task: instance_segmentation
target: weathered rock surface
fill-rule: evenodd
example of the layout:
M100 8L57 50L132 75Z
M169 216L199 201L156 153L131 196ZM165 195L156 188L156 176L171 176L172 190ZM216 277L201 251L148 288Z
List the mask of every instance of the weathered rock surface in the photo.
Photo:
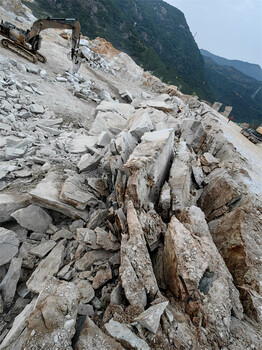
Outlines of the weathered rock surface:
M22 259L20 258L13 258L10 265L7 273L4 278L0 284L0 289L5 307L9 307L11 304L13 300L15 293L17 284L20 277L21 267L22 263Z
M12 219L11 214L17 210L21 208L25 207L30 204L30 199L32 198L28 195L22 194L21 195L15 194L8 194L0 193L0 223L8 221Z
M156 333L159 326L160 320L161 315L162 315L168 304L168 301L163 303L154 305L150 307L145 311L135 318L135 320L139 322L139 324L155 334Z
M142 142L137 146L125 165L125 169L129 170L131 174L128 181L126 197L132 200L136 208L137 208L148 202L154 202L159 195L160 191L170 167L170 165L173 155L174 135L173 130L169 129L144 134L142 138Z
M18 223L23 227L29 230L41 233L45 233L52 222L52 218L48 215L48 213L41 208L36 205L30 205L30 206L18 210L11 214L12 217L15 218Z
M54 277L46 280L45 286L40 294L35 308L28 319L27 326L27 333L24 340L23 347L24 349L29 348L46 349L50 348L65 349L71 350L71 340L75 332L75 327L79 298L79 294L75 285L71 283L56 280Z
M60 241L44 260L42 260L31 276L27 282L27 286L29 290L35 293L40 293L44 287L46 281L48 277L54 276L59 270L63 261L65 248L64 245L64 241Z
M4 265L7 263L17 254L19 245L19 241L16 234L12 231L6 229L2 227L0 227L0 266Z

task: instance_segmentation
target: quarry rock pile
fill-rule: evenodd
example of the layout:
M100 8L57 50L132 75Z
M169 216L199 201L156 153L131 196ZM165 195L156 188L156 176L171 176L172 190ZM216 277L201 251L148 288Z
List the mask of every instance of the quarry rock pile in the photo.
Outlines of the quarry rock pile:
M227 139L220 125L225 117L195 97L184 96L163 84L156 87L156 79L139 78L136 93L129 86L119 89L117 99L82 73L65 72L57 76L57 81L85 103L95 105L96 114L89 129L62 118L63 110L58 117L49 104L38 104L36 98L43 91L29 78L37 75L45 85L49 72L27 63L23 59L9 58L2 55L0 59L0 327L0 350L29 349L121 349L248 350L261 348L262 298L261 290L262 212L261 199L248 188L247 181L252 176L248 172L247 162ZM104 61L98 66L97 56L88 52L89 69L105 69ZM176 113L181 106L183 113Z

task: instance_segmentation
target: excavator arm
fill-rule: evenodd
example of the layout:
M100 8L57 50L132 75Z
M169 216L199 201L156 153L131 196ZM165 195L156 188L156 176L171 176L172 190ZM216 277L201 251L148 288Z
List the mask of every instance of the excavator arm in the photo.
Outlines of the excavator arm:
M62 19L58 18L48 18L46 19L40 19L34 22L30 30L26 31L25 41L31 45L33 53L39 50L41 45L41 39L40 32L44 30L49 28L66 29L72 29L71 56L72 60L77 52L79 44L80 36L80 30L81 30L79 21L76 19L66 18Z

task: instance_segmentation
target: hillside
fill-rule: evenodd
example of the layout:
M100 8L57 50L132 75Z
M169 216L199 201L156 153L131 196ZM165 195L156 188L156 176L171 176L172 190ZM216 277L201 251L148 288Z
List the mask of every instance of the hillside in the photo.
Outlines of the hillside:
M132 349L155 350L260 350L262 341L262 293L261 289L262 217L261 144L254 145L240 133L241 128L194 96L185 95L142 69L126 54L118 51L105 39L83 40L82 50L86 58L76 73L68 56L70 45L66 32L50 29L43 32L41 52L48 61L32 64L15 52L0 47L0 60L0 350L123 350ZM18 0L0 0L0 18L27 29L33 20Z
M102 37L109 41L117 48L129 54L137 63L161 78L166 82L170 82L181 87L181 91L188 93L194 92L202 98L210 99L211 97L205 83L204 70L204 62L202 57L187 24L183 13L174 7L161 0L129 0L125 1L119 0L95 0L91 1L75 0L56 1L44 0L36 0L27 4L38 18L46 15L60 17L75 17L80 20L83 34L92 39L98 36Z
M262 81L262 68L257 64L253 64L246 62L245 62L238 60L229 60L219 56L213 54L206 50L200 49L200 51L202 55L210 58L219 65L232 67L238 70L244 74L255 79L259 81Z
M211 92L215 96L217 101L223 102L223 104L233 106L232 114L235 122L246 122L255 126L262 124L262 93L261 82L258 81L242 73L233 67L220 65L219 65L210 58L205 56L205 69L208 82Z

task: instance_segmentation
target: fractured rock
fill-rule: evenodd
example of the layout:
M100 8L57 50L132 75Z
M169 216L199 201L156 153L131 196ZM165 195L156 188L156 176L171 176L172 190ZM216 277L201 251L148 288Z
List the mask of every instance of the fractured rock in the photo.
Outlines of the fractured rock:
M52 222L52 218L48 215L46 211L36 205L30 205L30 206L18 210L11 214L12 217L23 227L29 230L41 233L45 233Z
M150 350L150 348L146 342L140 338L125 324L120 323L115 321L112 319L107 323L106 322L105 327L108 333L114 338L119 341L122 345L126 347L126 346L139 350Z
M47 280L44 287L37 300L37 303L35 308L28 319L27 326L27 332L24 340L23 347L25 349L36 348L40 350L51 349L65 349L72 350L71 344L71 340L75 332L75 326L79 300L80 296L76 287L73 283L61 281L59 281L52 277Z
M127 126L128 131L139 141L140 141L142 136L147 132L149 132L153 130L153 125L150 118L147 110L141 109L140 109L129 118Z
M136 208L138 208L149 202L154 202L159 196L160 190L168 173L173 155L174 135L173 130L169 129L144 134L142 138L142 142L137 146L125 165L124 168L130 171L131 175L128 180L126 195L127 198L132 200Z
M106 261L110 259L113 255L113 253L102 250L97 250L95 251L87 252L83 257L76 261L75 266L76 269L80 271L85 271L89 269L95 262L100 261Z
M4 265L7 263L17 254L19 245L19 241L16 234L12 231L6 229L2 227L0 227L0 266Z
M101 331L99 327L88 317L87 316L83 327L80 334L79 339L76 345L76 350L96 349L105 350L113 349L116 350L121 350L123 349L121 345L113 339Z
M101 160L103 157L104 156L98 153L93 154L95 155L90 156L89 154L87 155L83 155L81 158L81 159L77 165L79 172L89 172L96 169L99 165Z
M138 321L140 325L144 327L155 334L156 333L160 323L160 319L169 302L167 302L169 301L154 305L150 307L145 311L135 318L135 321Z
M112 271L110 266L109 263L105 262L105 263L99 266L99 269L95 276L93 280L93 284L92 285L94 289L97 289L104 285L107 282L112 279Z
M87 228L80 228L76 230L76 239L79 243L92 249L101 249L101 248L96 242L96 235L95 231L92 230Z
M102 229L98 227L95 229L96 235L96 242L99 246L107 251L116 251L120 249L120 245L116 238L113 234Z
M25 194L7 194L1 193L0 196L0 221L1 223L7 221L12 220L11 214L15 211L23 207L26 207L30 202L31 197L29 195Z
M78 291L80 294L80 300L83 304L87 304L88 303L94 298L95 294L93 287L92 287L90 282L85 280L81 280L76 284Z
M29 290L35 293L40 293L44 287L47 278L55 275L59 270L63 262L64 257L65 253L64 241L60 241L44 260L42 260L31 276L27 282L27 286Z
M193 119L184 119L181 125L181 137L185 140L189 147L192 147L196 153L198 152L201 147L207 136L207 134L201 122Z
M8 308L11 304L13 300L16 291L16 287L20 276L21 267L22 263L22 259L20 258L13 258L10 265L7 273L4 278L0 284L0 290L3 298L4 306Z
M30 249L29 253L38 257L43 258L48 252L54 248L56 244L57 243L52 240L48 240L50 241L43 242L39 245Z
M151 261L142 229L132 202L129 200L127 210L127 216L129 239L127 235L123 235L121 245L121 260L120 273L122 285L125 292L126 297L131 305L138 305L143 309L146 305L147 301L147 297L152 300L161 295L157 283L153 270Z

